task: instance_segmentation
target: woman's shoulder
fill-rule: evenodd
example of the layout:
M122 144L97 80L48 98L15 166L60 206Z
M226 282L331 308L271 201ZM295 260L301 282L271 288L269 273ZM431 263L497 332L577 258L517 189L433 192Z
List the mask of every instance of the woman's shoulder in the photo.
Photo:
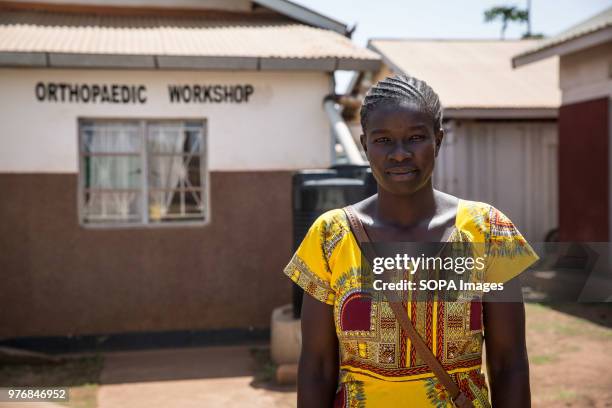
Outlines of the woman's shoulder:
M456 225L460 228L470 230L471 234L477 233L477 235L487 238L493 235L507 235L507 232L515 230L514 224L504 213L491 204L484 202L460 199L458 208Z
M459 229L469 231L475 239L487 241L517 237L522 238L520 233L510 218L500 210L491 204L479 201L463 200L462 198L459 203L459 208L457 212L457 219L456 224Z
M313 226L320 228L328 228L335 225L343 226L348 226L348 221L345 213L342 208L335 209L329 210L318 216L314 222L313 221Z
M486 281L504 283L520 273L540 258L529 244L512 221L501 211L491 204L482 202L462 200L456 224L462 223L461 229L470 233L472 242L485 243L481 249L487 257Z
M347 217L343 209L334 209L321 214L312 225L308 235L310 240L315 240L318 246L322 249L324 257L327 261L331 260L336 248L343 245L350 240L351 232Z

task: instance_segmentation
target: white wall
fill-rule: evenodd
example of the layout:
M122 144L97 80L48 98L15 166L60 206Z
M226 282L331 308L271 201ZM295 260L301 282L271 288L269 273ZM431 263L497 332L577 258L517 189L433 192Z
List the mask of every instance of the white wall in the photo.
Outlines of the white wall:
M605 97L612 97L612 42L604 44L567 55L562 56L560 60L560 86L562 90L562 98L563 104L568 104Z
M330 75L325 73L291 72L217 72L167 71L0 69L0 172L32 172L78 172L77 126L79 117L102 118L179 119L183 118L206 119L208 126L208 160L210 170L285 170L326 167L330 165L331 134L328 120L323 109L322 100L331 90ZM37 101L34 88L39 81L98 84L146 85L148 101L144 104L104 104ZM248 103L208 103L172 104L169 100L167 84L252 84L255 90Z
M450 121L434 174L434 185L441 190L465 199L490 203L503 212L515 223L528 240L535 242L542 242L546 233L558 226L557 123L543 122L490 122Z

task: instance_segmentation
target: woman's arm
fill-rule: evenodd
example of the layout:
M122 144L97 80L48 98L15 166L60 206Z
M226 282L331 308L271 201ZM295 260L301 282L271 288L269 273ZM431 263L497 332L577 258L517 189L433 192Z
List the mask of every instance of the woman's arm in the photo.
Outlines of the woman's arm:
M303 298L301 323L302 337L302 347L298 372L298 408L319 408L332 407L337 386L339 366L338 355L338 342L335 329L332 307L315 299L306 293Z
M483 313L488 374L491 390L491 399L493 408L501 408L505 407L520 408L531 406L530 397L529 368L525 338L525 319L524 304L516 299L522 299L519 281L515 278L505 283L503 297L507 299L514 299L513 302L500 302L496 295L488 295L483 306Z

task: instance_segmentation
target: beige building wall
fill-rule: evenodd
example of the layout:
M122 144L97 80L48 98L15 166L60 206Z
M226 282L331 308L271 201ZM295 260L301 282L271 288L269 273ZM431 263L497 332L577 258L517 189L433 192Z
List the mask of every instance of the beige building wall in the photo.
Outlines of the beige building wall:
M570 54L562 56L560 60L560 87L562 91L562 100L564 105L604 97L612 97L612 42L601 45Z
M203 119L207 121L208 164L210 171L246 171L291 170L309 168L327 168L331 163L331 136L329 122L322 105L323 98L331 91L331 76L324 72L223 72L108 70L0 69L0 104L2 108L0 162L0 173L76 173L78 169L77 127L79 118L140 119ZM81 84L121 84L146 86L147 102L140 104L126 104L38 101L35 92L38 82ZM170 103L168 85L252 85L254 90L247 103L203 103L193 101L189 103Z

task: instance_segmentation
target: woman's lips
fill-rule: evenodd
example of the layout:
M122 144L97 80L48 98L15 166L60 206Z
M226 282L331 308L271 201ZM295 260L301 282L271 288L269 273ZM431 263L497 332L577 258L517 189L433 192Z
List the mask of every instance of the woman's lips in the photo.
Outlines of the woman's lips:
M393 180L400 181L408 180L416 177L419 171L418 169L410 167L396 167L392 168L389 168L385 171Z

